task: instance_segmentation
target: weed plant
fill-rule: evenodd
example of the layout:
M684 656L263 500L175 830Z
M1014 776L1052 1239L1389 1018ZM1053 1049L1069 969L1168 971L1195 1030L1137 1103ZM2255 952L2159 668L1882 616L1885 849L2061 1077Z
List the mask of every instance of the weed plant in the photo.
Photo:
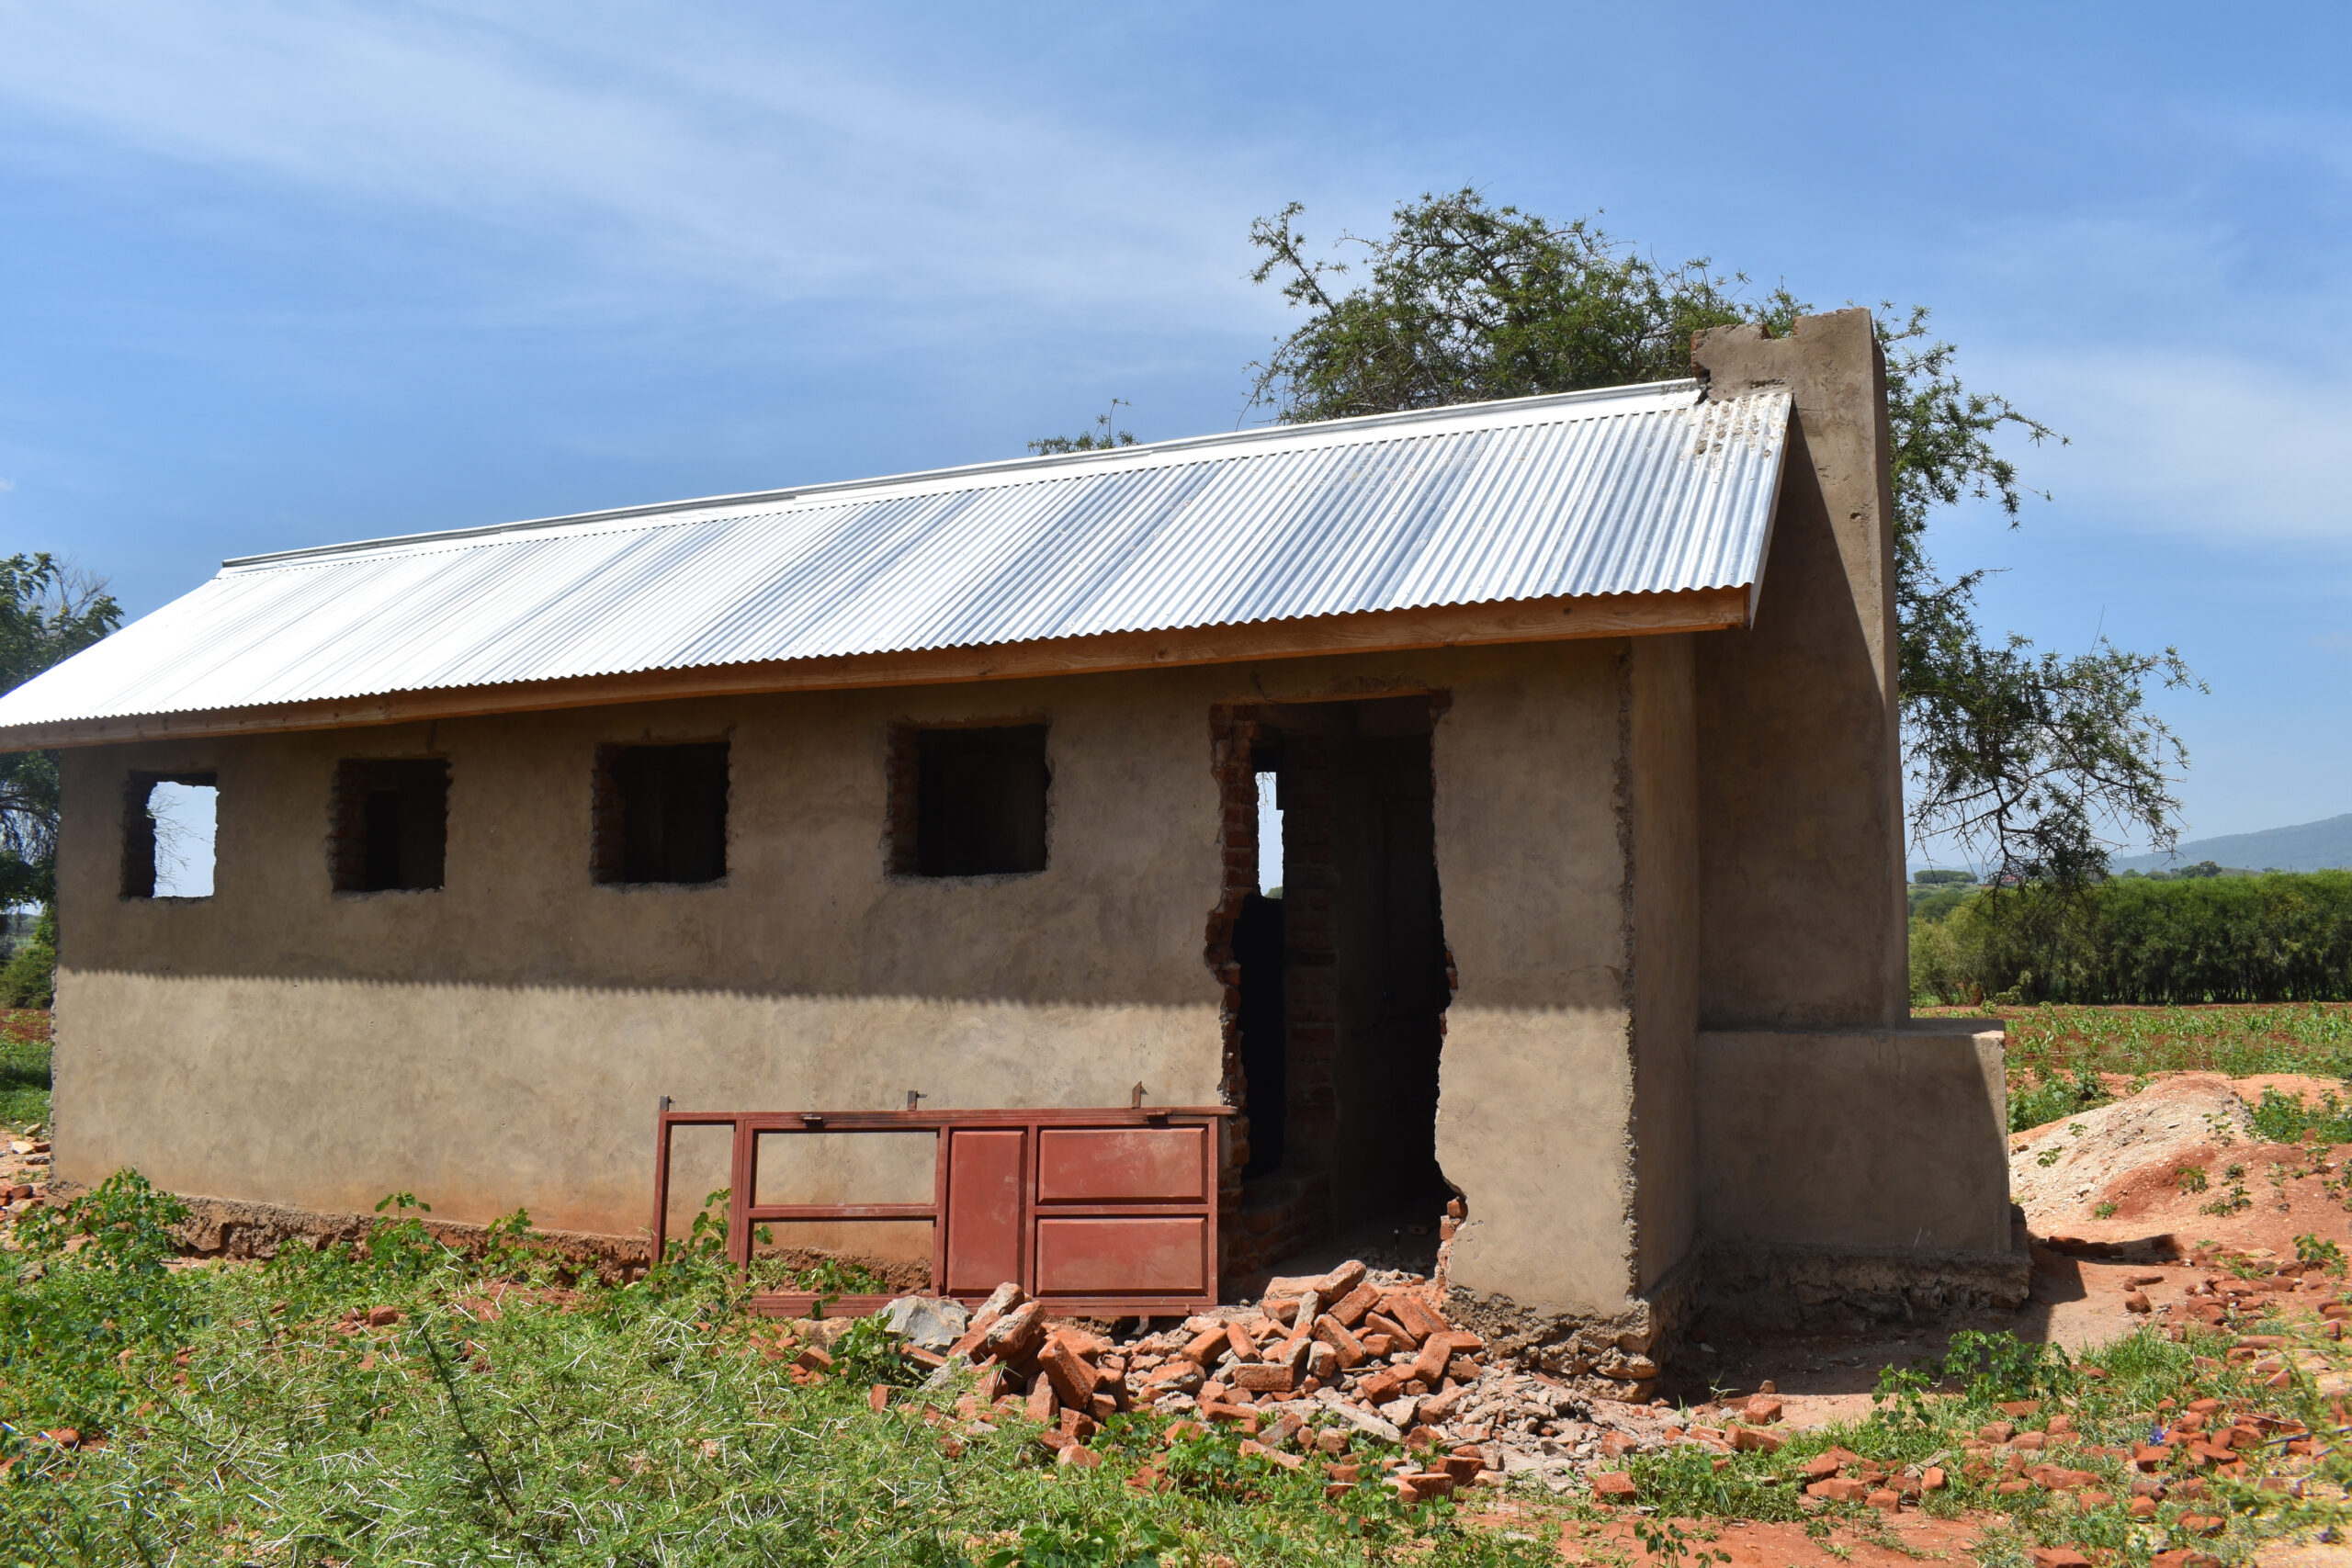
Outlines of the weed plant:
M542 1563L1111 1564L1133 1562L1533 1564L1544 1549L1468 1526L1445 1501L1406 1511L1375 1484L1327 1502L1319 1477L1240 1453L1237 1435L1210 1433L1167 1447L1158 1417L1116 1416L1094 1443L1100 1467L1057 1466L1023 1420L977 1430L952 1416L956 1384L924 1394L877 1326L855 1325L835 1346L836 1375L805 1385L773 1349L775 1330L741 1312L742 1283L724 1264L724 1221L682 1241L650 1277L621 1288L569 1280L534 1246L526 1216L511 1216L474 1252L436 1241L408 1194L387 1199L364 1245L287 1247L266 1265L167 1268L177 1204L128 1173L31 1226L23 1252L0 1256L0 1533L7 1560L52 1563ZM868 1405L874 1382L901 1390L884 1412ZM1127 1484L1148 1464L1162 1486Z
M2000 1011L2008 1023L2008 1049L2011 1070L2093 1072L2139 1077L2163 1071L2202 1070L2239 1077L2267 1073L2303 1073L2337 1077L2352 1077L2352 1004L2301 1003L2257 1006L2138 1008L2051 1005Z
M2206 1497L2165 1501L2152 1520L2133 1519L2127 1511L2134 1471L2120 1454L2158 1438L2171 1416L2158 1407L2209 1397L2326 1430L2342 1424L2307 1378L2278 1391L2221 1359L2231 1338L2193 1330L2187 1342L2174 1343L2160 1330L2144 1328L2076 1360L2053 1346L2018 1340L2012 1334L1957 1333L1945 1357L1881 1373L1872 1415L1861 1421L1795 1431L1776 1453L1743 1452L1726 1459L1690 1448L1634 1458L1629 1466L1646 1502L1663 1516L1804 1522L1817 1538L1834 1524L1868 1535L1876 1517L1865 1504L1821 1505L1803 1495L1804 1462L1832 1448L1843 1448L1889 1469L1941 1467L1950 1480L1945 1490L1925 1494L1924 1508L1932 1517L1994 1517L1997 1523L1970 1552L1977 1562L2023 1562L2035 1545L2103 1549L2119 1563L2143 1563L2160 1547L2190 1543L2225 1561L2245 1561L2261 1541L2324 1524L2342 1528L2343 1504L2300 1500L2259 1487L2260 1454L2243 1481L2208 1476ZM2036 1429L2061 1412L2073 1418L2075 1436L2051 1438L2047 1457L2070 1468L2094 1472L2109 1501L2085 1507L2076 1495L2032 1489L2006 1496L1995 1489L2007 1473L1982 1466L1972 1475L1962 1444L1996 1419ZM2178 1521L2191 1512L2224 1518L2225 1536L2211 1542L2192 1536ZM2319 1461L2318 1479L2337 1486L2352 1478L2352 1461L2332 1451Z

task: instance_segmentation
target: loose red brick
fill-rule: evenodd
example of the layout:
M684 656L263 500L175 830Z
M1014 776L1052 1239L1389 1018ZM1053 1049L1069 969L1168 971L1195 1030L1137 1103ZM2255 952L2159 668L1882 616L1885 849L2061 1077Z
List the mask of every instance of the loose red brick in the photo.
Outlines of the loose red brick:
M1295 1389L1296 1379L1292 1368L1285 1364L1257 1362L1236 1367L1231 1372L1235 1386L1258 1393L1289 1393Z
M1362 1260L1351 1259L1328 1273L1309 1281L1322 1300L1332 1301L1351 1293L1361 1286L1368 1272L1368 1268Z
M2079 1551L2067 1547L2042 1547L2032 1549L2030 1556L2035 1568L2091 1568L2090 1560Z
M994 1323L984 1335L979 1348L1005 1362L1021 1362L1041 1347L1047 1329L1044 1304L1033 1301L1021 1303Z
M1441 1470L1407 1472L1398 1479L1400 1495L1409 1489L1410 1495L1403 1499L1409 1502L1421 1501L1451 1495L1455 1489L1455 1479L1450 1472Z
M1368 1358L1367 1348L1347 1327L1329 1313L1317 1319L1312 1331L1314 1338L1332 1348L1342 1369L1362 1365Z
M1396 1342L1401 1347L1418 1348L1422 1337L1411 1333L1385 1314L1374 1310L1365 1314L1362 1326L1367 1336L1376 1333L1386 1336Z
M1867 1489L1862 1482L1850 1479L1832 1476L1828 1478L1812 1482L1804 1488L1807 1495L1836 1502L1848 1503L1863 1501L1867 1495Z
M1423 1345L1409 1369L1411 1379L1434 1387L1443 1379L1445 1366L1451 1359L1452 1344L1445 1335L1431 1336Z
M1101 1456L1081 1444L1072 1442L1059 1450L1055 1457L1057 1465L1079 1468L1094 1468L1102 1463Z
M1212 1366L1227 1342L1225 1326L1221 1325L1216 1328L1200 1333L1188 1342L1181 1353L1189 1359L1204 1368Z
M876 1384L869 1388L869 1404L872 1410L877 1413L885 1411L888 1404L891 1391L888 1385Z
M369 1308L366 1315L367 1324L372 1327L382 1327L395 1325L403 1319L401 1310L386 1304Z
M1430 1336L1446 1332L1450 1326L1415 1291L1403 1290L1390 1292L1382 1303L1386 1314L1408 1329L1417 1340L1424 1340Z
M1059 1402L1050 1379L1040 1375L1028 1393L1025 1404L1025 1413L1029 1419L1044 1425L1055 1422L1059 1407Z
M1062 1405L1084 1409L1090 1404L1096 1386L1095 1369L1067 1341L1057 1337L1049 1338L1039 1356L1040 1368Z
M1882 1511L1892 1513L1899 1510L1901 1500L1900 1494L1891 1489L1881 1488L1869 1492L1864 1500L1867 1506Z
M1202 1402L1199 1406L1200 1414L1213 1421L1230 1422L1240 1426L1245 1432L1254 1435L1258 1429L1258 1415L1252 1407L1223 1402Z
M1285 1469L1296 1471L1306 1462L1301 1456L1280 1451L1254 1439L1245 1439L1238 1446L1241 1455L1260 1457Z
M832 1357L821 1348L812 1344L803 1348L796 1357L793 1365L805 1372L819 1373L830 1371L833 1364Z
M1613 1504L1632 1503L1639 1497L1638 1485L1630 1474L1620 1472L1598 1472L1590 1477L1591 1491L1597 1501Z
M1731 1433L1732 1446L1739 1451L1758 1451L1768 1454L1775 1452L1785 1444L1786 1438L1781 1434L1754 1427L1741 1426Z
M1354 1327L1379 1301L1380 1291L1371 1284L1359 1284L1329 1307L1325 1314L1345 1326Z

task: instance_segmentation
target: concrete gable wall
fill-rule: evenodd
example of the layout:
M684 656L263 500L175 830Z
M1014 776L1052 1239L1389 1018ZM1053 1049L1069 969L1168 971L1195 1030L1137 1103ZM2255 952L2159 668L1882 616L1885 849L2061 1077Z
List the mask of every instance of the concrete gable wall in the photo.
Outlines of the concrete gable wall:
M1699 639L1697 660L1701 894L1699 1013L1708 1029L1887 1025L1908 1016L1907 953L1902 912L1904 869L1890 468L1883 409L1883 367L1865 310L1800 318L1790 335L1768 340L1753 326L1702 333L1693 353L1715 396L1778 381L1792 389L1796 413L1753 628Z

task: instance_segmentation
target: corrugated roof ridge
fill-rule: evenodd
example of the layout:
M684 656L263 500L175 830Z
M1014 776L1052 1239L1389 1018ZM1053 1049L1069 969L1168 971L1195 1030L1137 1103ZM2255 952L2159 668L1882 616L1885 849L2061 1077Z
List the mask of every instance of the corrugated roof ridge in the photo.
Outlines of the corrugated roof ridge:
M466 527L377 537L224 558L223 571L332 558L356 553L495 537L579 525L817 499L888 488L1085 467L1126 467L1157 457L1265 446L1322 434L1452 423L1476 427L1477 416L1524 412L1607 400L1660 400L1703 389L1696 378L1355 416L1335 420L1272 425L1076 453L1044 455L786 488L647 503Z

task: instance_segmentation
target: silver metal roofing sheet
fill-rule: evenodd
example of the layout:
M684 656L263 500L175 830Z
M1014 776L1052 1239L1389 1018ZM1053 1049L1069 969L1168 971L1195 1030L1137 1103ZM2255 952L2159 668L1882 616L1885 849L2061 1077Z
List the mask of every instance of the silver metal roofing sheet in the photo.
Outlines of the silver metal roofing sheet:
M1752 586L1758 580L1786 435L1788 395L1773 388L1707 403L1692 382L1664 384L1261 430L1075 455L232 559L211 581L0 699L0 728L669 669L989 645L1519 599Z

